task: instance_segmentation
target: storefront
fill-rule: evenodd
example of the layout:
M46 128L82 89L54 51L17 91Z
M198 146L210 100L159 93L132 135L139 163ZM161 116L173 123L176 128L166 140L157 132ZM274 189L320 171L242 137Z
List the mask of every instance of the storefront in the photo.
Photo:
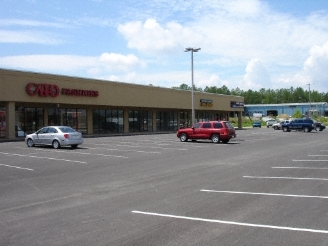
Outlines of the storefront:
M33 132L46 125L67 125L87 135L97 135L126 134L142 132L174 132L180 127L189 126L191 121L191 92L189 91L108 81L19 71L0 69L0 138L13 139ZM211 120L228 120L230 116L238 115L238 127L241 128L241 116L244 109L244 97L221 95L208 93L194 92L194 105L196 121Z

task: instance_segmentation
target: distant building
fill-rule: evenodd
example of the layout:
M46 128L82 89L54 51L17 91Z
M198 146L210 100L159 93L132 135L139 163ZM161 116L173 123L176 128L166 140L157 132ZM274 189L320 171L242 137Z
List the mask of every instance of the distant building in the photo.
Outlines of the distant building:
M268 116L273 116L273 117L285 114L289 116L293 115L297 109L301 112L303 116L307 116L312 117L313 115L320 116L328 116L328 106L327 102L314 102L312 103L294 103L272 104L246 104L244 108L244 115L253 117L254 114L257 115L261 114L263 117Z

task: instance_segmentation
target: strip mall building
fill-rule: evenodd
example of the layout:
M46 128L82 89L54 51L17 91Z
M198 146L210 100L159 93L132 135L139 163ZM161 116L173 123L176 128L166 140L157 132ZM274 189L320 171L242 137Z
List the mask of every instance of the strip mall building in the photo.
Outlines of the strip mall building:
M145 132L173 132L182 127L190 125L191 117L191 92L189 91L108 81L19 71L14 70L0 69L0 137L4 139L14 139L21 136L20 132L29 134L46 125L67 125L87 135L96 135L127 134ZM244 107L244 97L231 96L199 92L194 92L194 105L196 121L211 120L227 120L233 116L238 118L238 128L241 128L241 118Z

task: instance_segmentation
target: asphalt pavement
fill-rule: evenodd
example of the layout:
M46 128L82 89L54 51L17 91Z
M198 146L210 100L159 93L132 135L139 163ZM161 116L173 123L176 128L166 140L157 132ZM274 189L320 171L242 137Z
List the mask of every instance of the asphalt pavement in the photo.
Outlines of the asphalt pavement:
M0 245L80 245L269 245L328 245L328 222L327 218L328 190L328 160L327 131L306 133L293 131L288 133L270 128L251 128L237 131L237 137L226 144L213 144L208 140L182 143L174 134L161 134L91 138L86 138L84 144L75 149L68 148L56 149L49 147L38 147L28 148L24 142L4 142L0 144Z

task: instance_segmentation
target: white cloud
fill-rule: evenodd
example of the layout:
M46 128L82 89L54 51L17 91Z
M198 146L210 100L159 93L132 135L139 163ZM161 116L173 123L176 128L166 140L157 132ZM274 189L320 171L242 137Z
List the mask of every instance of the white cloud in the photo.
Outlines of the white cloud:
M98 57L94 57L67 55L37 55L15 56L4 57L0 58L0 67L9 67L17 69L22 69L35 70L36 67L38 71L64 71L68 72L73 71L86 71L92 75L99 76L104 73L112 72L127 71L140 66L145 66L145 63L140 61L136 56L131 54L126 56L119 54L110 53L105 53Z
M223 9L234 15L241 17L248 17L260 14L263 11L264 7L258 0L236 0L234 1L221 1L223 5Z
M28 55L24 56L14 56L4 57L0 58L0 66L5 67L11 67L21 69L19 68L28 69L34 69L37 67L39 71L42 70L49 70L53 71L60 70L65 71L76 70L86 68L96 64L97 63L97 59L93 57L88 57L65 55Z
M180 47L185 40L192 39L192 32L188 28L184 28L179 24L175 22L169 22L163 27L154 19L147 19L143 24L141 21L129 22L118 26L118 30L125 38L128 42L128 47L136 49L147 53L156 52L163 52L167 53Z
M246 68L246 73L244 77L245 85L241 88L255 88L257 89L266 88L270 87L271 81L270 75L269 74L266 68L259 59L255 58L251 60L250 60Z
M60 44L63 42L61 40L54 37L53 36L53 35L46 32L32 31L16 31L0 30L0 43L30 43L34 44L51 45L55 45Z
M7 26L13 26L38 27L49 27L49 28L53 27L58 28L63 28L68 26L62 23L51 22L39 21L30 20L22 19L0 19L0 26L6 27Z
M155 55L172 51L178 52L184 47L193 46L202 48L202 53L214 59L220 58L222 60L227 61L230 66L245 64L254 57L258 57L262 61L273 66L301 66L306 57L307 52L313 44L324 44L328 39L327 25L324 24L328 16L323 14L313 13L309 18L296 18L291 15L277 13L271 10L265 2L256 0L216 1L208 0L204 2L193 3L193 8L197 10L193 21L181 24L177 21L160 24L155 18L144 21L135 21L119 25L118 30L127 41L129 47L146 53ZM185 7L184 3L178 1L176 9Z
M138 57L132 54L126 55L117 54L113 53L103 53L100 57L100 62L109 69L114 71L121 70L126 71L138 66L146 66L146 64L142 62L139 61Z
M304 70L305 74L311 78L311 81L308 82L314 82L314 88L319 88L321 89L327 86L328 79L328 75L327 71L328 67L328 41L322 46L317 46L312 47L310 51L310 55L304 64Z

